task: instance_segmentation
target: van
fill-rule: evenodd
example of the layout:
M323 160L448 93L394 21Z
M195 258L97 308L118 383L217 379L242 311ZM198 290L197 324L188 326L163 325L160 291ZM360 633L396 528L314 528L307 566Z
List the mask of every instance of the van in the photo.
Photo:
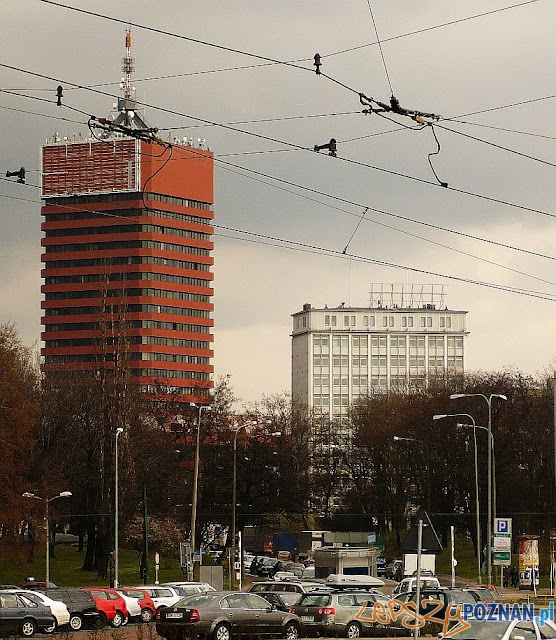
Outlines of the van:
M399 594L407 592L411 592L416 590L417 580L417 576L410 576L401 580L392 591L392 596L395 597ZM435 589L441 586L437 576L427 576L420 576L420 590L427 589Z

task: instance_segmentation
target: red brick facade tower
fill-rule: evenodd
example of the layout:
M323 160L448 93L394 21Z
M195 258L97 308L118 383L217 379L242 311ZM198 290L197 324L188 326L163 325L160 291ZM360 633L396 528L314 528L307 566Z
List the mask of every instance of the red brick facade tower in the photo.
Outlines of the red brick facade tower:
M212 256L213 154L207 150L180 144L165 147L123 135L114 135L102 140L73 141L57 139L42 146L43 248L43 356L45 373L70 369L96 370L101 361L109 366L116 358L117 344L125 344L125 356L131 378L147 392L159 384L188 401L206 401L213 384Z
M131 36L127 31L122 98L118 102L119 114L115 120L92 120L100 133L86 140L55 139L42 146L41 177L44 246L43 263L43 370L46 376L69 370L95 371L113 368L123 361L131 380L139 384L143 391L176 395L185 402L208 402L213 384L212 256L213 184L213 153L190 142L164 144L137 114L130 77L134 62L130 54Z

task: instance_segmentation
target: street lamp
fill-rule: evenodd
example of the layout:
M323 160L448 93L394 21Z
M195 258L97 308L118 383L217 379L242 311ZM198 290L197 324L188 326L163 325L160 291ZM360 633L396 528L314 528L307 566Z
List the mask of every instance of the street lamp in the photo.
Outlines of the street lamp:
M31 492L24 492L21 497L29 498L33 498L38 500L42 500L45 504L46 514L46 586L49 587L50 577L50 548L49 544L50 542L49 538L50 534L49 525L49 503L61 497L69 497L73 495L70 491L63 491L58 494L48 499L42 498Z
M404 441L413 442L421 444L425 448L426 458L427 485L427 509L430 513L431 502L430 501L430 477L429 454L429 450L427 445L424 441L412 438L407 437L393 436L393 441Z
M209 411L213 408L209 405L198 405L194 403L190 403L190 406L198 410L197 419L196 440L194 470L192 504L190 542L192 557L192 561L189 568L189 579L193 581L193 562L195 550L196 524L197 503L198 489L199 462L200 452L200 431L202 411Z
M117 427L115 434L115 497L114 501L115 513L115 532L114 561L114 589L119 587L119 508L119 492L118 469L118 441L119 437L124 430L122 427Z
M492 402L493 398L499 398L507 401L507 396L500 394L491 394L487 396L481 393L457 393L450 395L450 399L458 399L468 397L481 397L487 402L488 408L488 477L487 488L488 496L487 519L487 574L488 584L492 584L492 563L493 511L493 447L492 424Z
M236 549L236 514L237 492L237 438L240 431L255 423L245 423L240 425L234 430L233 449L233 471L232 494L232 522L231 543L232 547L231 552L230 581L230 588L232 588L232 577L234 568ZM239 587L241 591L242 562L242 558L239 558L240 574Z
M438 414L433 416L433 420L443 419L449 417L468 417L471 421L473 425L462 425L458 424L455 426L470 426L473 428L474 450L475 478L475 489L476 495L475 499L476 513L476 531L477 547L478 577L478 584L482 584L481 559L481 538L480 515L480 501L478 475L478 455L476 433L477 428L487 429L484 427L477 427L474 418L469 414Z

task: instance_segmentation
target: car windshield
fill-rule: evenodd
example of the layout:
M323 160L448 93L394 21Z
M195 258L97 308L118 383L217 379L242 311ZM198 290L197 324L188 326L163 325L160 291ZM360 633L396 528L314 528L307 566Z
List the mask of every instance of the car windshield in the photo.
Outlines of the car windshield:
M471 626L456 633L453 637L459 640L491 640L494 638L502 638L506 631L510 623L507 621L485 621L481 622L473 620L468 621Z
M450 591L451 598L453 603L458 604L470 603L474 604L475 600L471 593L457 590Z
M218 597L212 593L205 592L187 596L178 601L175 606L179 607L194 608L192 607L198 608L209 605Z
M300 606L312 606L321 607L328 606L331 600L331 596L327 594L304 594L297 604Z

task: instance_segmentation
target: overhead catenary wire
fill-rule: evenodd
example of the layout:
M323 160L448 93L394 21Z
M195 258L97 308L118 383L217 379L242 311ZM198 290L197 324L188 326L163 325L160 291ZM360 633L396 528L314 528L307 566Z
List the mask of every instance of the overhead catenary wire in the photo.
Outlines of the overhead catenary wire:
M412 237L455 252L461 255L465 255L472 258L509 271L549 284L554 285L551 281L524 272L481 257L446 245L402 230L376 221L371 221L375 224ZM128 220L128 216L123 216L107 212L94 210L95 209L85 208L83 210L103 216L108 217L115 217ZM345 255L350 242L365 216L370 207L366 207L364 214L360 217L356 228L344 250L342 253ZM354 214L343 209L329 205L325 205L337 210L353 215ZM278 187L298 196L301 195L281 187L280 187ZM145 199L143 196L143 203L146 209L149 209L145 203ZM308 198L321 204L325 204L310 198ZM69 207L67 208L73 211L75 207ZM164 166L166 165L169 159L164 162ZM232 163L224 163L226 166ZM213 223L212 226L219 227ZM60 207L64 205L56 205ZM246 231L245 233L250 233Z
M233 131L276 143L283 144L291 148L309 151L313 148L281 140L271 137L215 122L207 119L178 112L174 110L149 104L141 103L146 107L170 114L185 117ZM468 190L460 189L448 185L447 190L503 205L546 216L556 218L556 214L514 203L502 199L475 193ZM345 162L420 183L438 187L438 183L411 175L355 160L338 156L334 161ZM8 68L13 70L58 82L63 82L62 80L2 63L0 63L0 67ZM110 95L105 92L95 89L87 89L102 95ZM65 82L70 86L83 86L70 82ZM77 110L85 115L90 115L83 111ZM50 102L46 99L36 98L36 99Z
M388 70L383 50L381 41L378 33L378 29L376 23L372 9L371 0L367 0L367 3L371 18L380 53L385 73L388 83L390 90L391 95L395 94L394 93L390 76Z

